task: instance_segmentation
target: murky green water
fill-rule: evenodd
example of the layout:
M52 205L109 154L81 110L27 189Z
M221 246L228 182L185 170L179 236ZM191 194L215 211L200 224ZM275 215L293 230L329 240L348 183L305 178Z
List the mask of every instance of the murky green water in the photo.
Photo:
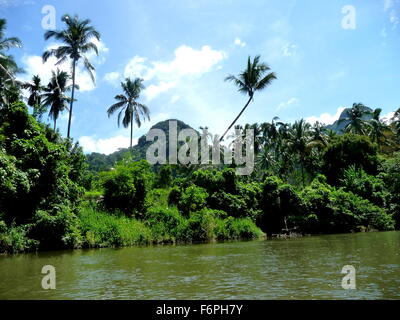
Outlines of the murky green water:
M0 257L0 299L7 299L400 299L400 232L382 232L339 235L328 235L285 240L270 240L177 246L137 247L118 249L80 250L39 253ZM41 288L42 266L51 264L56 268L56 290L45 290ZM356 290L344 290L341 285L343 275L341 271L344 265L353 265L356 270Z

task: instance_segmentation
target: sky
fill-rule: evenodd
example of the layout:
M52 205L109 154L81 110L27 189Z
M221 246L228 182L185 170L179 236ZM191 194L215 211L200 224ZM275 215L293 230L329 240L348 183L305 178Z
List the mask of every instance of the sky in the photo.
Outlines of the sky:
M101 41L96 43L99 49L99 57L92 53L88 56L96 69L96 84L92 83L89 76L80 65L77 72L77 81L80 87L74 109L71 136L79 141L85 152L98 152L108 154L129 145L130 128L118 127L116 115L108 118L106 111L115 101L114 96L121 93L121 81L127 77L142 77L146 88L141 94L140 102L148 106L151 112L151 120L144 122L140 128L134 127L135 141L159 121L178 118L196 129L207 126L211 133L221 135L240 111L247 99L233 84L223 81L228 74L237 75L245 68L248 56L261 55L261 61L267 63L278 78L269 87L255 95L254 100L239 120L240 124L270 121L276 115L283 121L291 122L303 118L310 122L332 123L338 118L342 110L356 102L360 102L372 108L382 108L386 117L400 106L400 0L218 0L71 0L67 1L35 0L0 0L0 16L7 19L7 36L17 36L23 41L23 48L10 50L19 65L27 71L18 77L25 82L38 73L46 84L54 67L54 58L43 64L40 56L46 49L58 45L54 40L44 41L45 28L52 28L49 18L54 11L56 30L64 28L61 17L65 13L91 19L91 23L101 34ZM66 111L57 122L61 134L66 135L68 115ZM70 70L70 64L63 64L60 69Z

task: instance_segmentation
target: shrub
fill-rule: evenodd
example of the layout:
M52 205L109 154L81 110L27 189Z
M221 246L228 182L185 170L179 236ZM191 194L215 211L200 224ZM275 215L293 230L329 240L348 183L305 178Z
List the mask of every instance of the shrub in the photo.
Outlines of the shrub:
M183 215L187 217L190 212L198 211L206 207L207 199L209 194L203 188L192 185L187 188L181 193L178 205L179 210L181 211Z
M168 204L171 205L178 205L181 197L182 192L180 188L177 186L173 186L175 187L172 187L169 193L168 198Z
M161 187L163 188L168 187L171 185L172 181L172 169L170 165L161 165L157 176L156 187Z
M346 191L351 192L365 199L369 200L373 203L379 206L384 207L386 206L386 198L388 195L385 189L384 183L380 178L369 175L361 168L357 168L353 165L344 171L343 177L341 180L341 185Z
M393 216L396 222L396 228L399 229L400 227L400 152L394 154L393 158L387 160L382 163L381 170L381 176L386 188L389 192L387 199L388 199L388 205L389 211Z
M70 141L62 138L51 129L39 123L31 116L23 103L15 103L10 106L0 110L0 211L4 213L4 219L7 224L15 221L17 225L29 222L37 210L48 210L57 205L62 205L76 208L79 203L79 199L83 192L83 177L85 169L84 156L80 147L76 145L72 146Z
M145 198L152 184L153 176L150 165L147 161L143 160L138 162L120 162L115 169L105 173L103 178L104 198L104 205L111 210L119 210L126 214L128 214L140 216L145 210Z
M184 234L186 227L186 221L180 214L176 208L154 207L147 211L143 221L144 225L151 229L153 238L155 242L171 242L182 241L186 240L186 235Z
M192 241L205 241L212 240L216 239L216 235L217 225L219 223L219 219L215 216L215 212L212 210L203 210L201 211L194 212L190 214L190 218L188 220L187 231L187 235L186 237Z
M323 171L327 177L328 183L332 185L338 185L340 178L345 170L353 165L357 168L362 168L367 174L375 175L377 172L378 161L376 145L372 144L369 137L352 134L345 134L339 137L327 147L323 155Z
M16 253L20 252L29 251L36 249L38 244L37 241L28 238L27 233L28 233L29 225L21 226L16 226L13 224L9 227L7 227L4 221L0 221L0 253Z
M375 205L371 202L341 188L337 189L330 186L320 178L314 180L310 186L305 188L300 194L303 204L303 208L304 214L291 219L291 222L299 226L303 232L312 233L337 233L357 231L362 227L369 229L388 230L393 230L393 218L383 209Z
M253 239L263 237L265 234L257 227L253 221L249 218L234 219L233 217L228 217L219 224L219 228L217 231L217 238L221 240L234 239Z
M67 207L60 206L48 211L40 210L34 215L32 227L28 235L33 239L37 240L41 249L79 248L82 244L82 239L79 227L79 222L77 216Z
M296 216L300 214L301 204L301 200L292 186L285 184L277 177L266 177L266 179L263 185L261 203L260 205L262 212L257 220L261 229L269 235L275 234L281 232L282 229L286 227L286 221L289 216Z
M94 207L86 206L81 209L79 216L79 223L81 231L83 235L83 246L88 247L128 246L133 245L151 243L152 241L152 234L150 229L141 222L125 216L120 216L100 211Z

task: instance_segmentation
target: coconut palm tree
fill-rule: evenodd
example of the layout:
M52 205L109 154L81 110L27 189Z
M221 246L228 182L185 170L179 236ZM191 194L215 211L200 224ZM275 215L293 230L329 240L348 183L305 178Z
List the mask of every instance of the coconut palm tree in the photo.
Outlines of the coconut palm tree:
M366 129L369 125L368 126L368 121L364 120L365 115L370 114L370 112L366 111L367 107L360 103L354 103L352 107L348 112L348 116L339 120L339 123L344 121L348 121L348 123L345 128L345 132L349 132L362 135L365 135L366 131Z
M7 38L5 37L6 21L5 19L0 19L0 80L4 81L4 79L11 79L13 82L15 74L21 71L18 67L12 56L6 54L3 52L13 48L21 48L22 44L20 40L15 37L11 37Z
M397 136L398 134L400 137L400 108L396 110L392 118L391 119L392 122L397 132Z
M149 109L146 105L142 104L137 101L139 99L140 93L144 88L143 79L137 78L133 81L129 78L125 78L125 82L121 82L121 86L123 90L123 94L116 95L115 98L118 102L109 107L107 111L108 118L118 110L120 110L118 114L118 126L120 126L121 118L123 114L122 124L126 129L129 125L131 126L130 139L130 148L132 148L133 132L133 120L139 128L141 125L141 117L144 121L147 118L150 122L150 113Z
M249 97L248 101L243 108L239 114L221 137L219 141L222 141L226 134L232 127L240 117L245 110L253 99L254 95L256 91L260 91L264 89L271 84L273 80L277 78L274 72L266 73L271 69L268 65L264 63L260 63L260 57L258 54L252 61L250 56L248 57L247 66L246 70L245 70L237 76L230 75L226 77L225 81L231 81L238 87L238 91L245 94Z
M32 81L30 82L26 82L22 84L22 88L29 90L28 105L31 106L34 110L33 115L38 119L40 120L43 114L46 110L42 104L41 103L41 95L44 89L44 87L41 82L39 75L36 75L32 77Z
M61 112L68 108L68 103L70 103L71 98L64 94L72 90L72 85L68 84L72 77L65 71L61 71L57 69L57 72L52 71L52 76L48 85L43 90L45 93L40 97L43 98L42 106L46 108L50 107L49 113L49 117L53 119L54 126L54 130L56 130L56 123L59 116Z
M385 137L385 133L388 129L388 126L382 121L381 121L380 117L382 110L381 108L378 108L373 111L372 116L373 116L369 123L370 127L370 130L369 135L372 141L377 143L379 148L382 143L384 143Z
M325 131L324 125L317 121L314 124L311 128L312 134L312 140L315 144L317 146L324 147L328 145L327 136Z
M78 62L82 61L85 68L89 74L94 84L95 81L94 75L93 73L95 69L88 59L86 54L92 51L98 55L98 49L96 45L93 41L95 39L99 41L100 39L100 34L94 27L90 26L90 20L88 19L80 20L78 16L71 17L70 15L64 15L61 20L66 24L66 28L64 30L56 31L51 30L46 32L44 36L46 40L52 38L64 44L56 48L45 51L42 56L44 63L53 55L58 60L56 64L57 65L70 60L72 67L72 88L69 111L69 115L67 137L70 137L71 122L72 118L76 79L76 67Z
M288 139L288 144L289 148L294 154L298 155L301 169L302 183L304 187L305 184L305 174L304 170L305 164L305 160L307 155L310 150L314 145L312 138L311 129L311 125L302 119L297 121L290 127Z

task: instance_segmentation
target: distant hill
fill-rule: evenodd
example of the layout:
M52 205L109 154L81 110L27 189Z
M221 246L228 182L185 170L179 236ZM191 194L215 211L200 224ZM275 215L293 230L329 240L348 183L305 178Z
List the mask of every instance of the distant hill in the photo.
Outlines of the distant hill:
M344 119L348 118L350 109L352 108L348 108L344 109L340 116L338 120L337 120L331 125L327 125L325 128L329 130L332 130L339 134L343 134L344 132L345 127L348 125L349 121ZM361 118L364 120L371 120L373 116L372 115L373 110L369 107L365 107L363 108L366 114Z
M128 148L122 148L115 152L111 154L107 155L99 153L91 153L86 156L88 165L89 165L89 170L97 172L101 171L108 170L114 166L117 162L122 160L124 157L130 153L133 156L134 160L140 160L146 158L146 152L148 148L152 143L151 141L146 141L146 135L144 135L139 138L137 145L133 146L131 150ZM169 119L164 121L159 122L150 128L153 129L159 129L163 130L166 134L167 140L167 156L168 158L169 134L169 121L177 121L177 130L178 132L184 129L194 129L182 121L175 119Z

